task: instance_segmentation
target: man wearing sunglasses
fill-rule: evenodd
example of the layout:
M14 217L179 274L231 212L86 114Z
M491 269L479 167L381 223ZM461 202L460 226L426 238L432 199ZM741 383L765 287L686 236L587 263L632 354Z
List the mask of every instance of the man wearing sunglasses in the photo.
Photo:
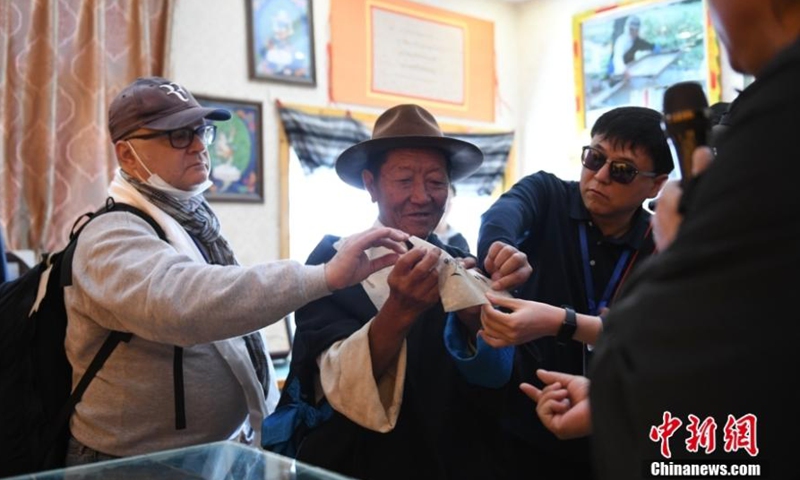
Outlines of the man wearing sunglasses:
M162 77L139 78L116 95L109 108L109 129L119 166L108 191L112 200L144 210L163 231L168 241L161 240L154 225L126 211L112 211L90 221L79 238L73 261L73 285L64 292L68 319L66 352L73 369L73 384L87 371L90 362L112 330L133 334L130 340L117 346L83 395L71 419L67 466L228 439L259 444L262 419L274 409L278 396L275 375L259 330L307 303L358 282L397 259L396 252L370 261L363 250L381 245L402 253L407 234L384 227L350 237L328 263L314 267L284 260L245 268L239 266L228 242L221 234L219 221L201 193L210 186L208 145L215 140L216 126L207 122L226 120L232 115L226 110L201 107L188 90Z
M542 385L534 375L537 368L576 373L584 373L590 354L584 342L593 343L601 329L600 316L611 304L631 269L655 251L649 226L650 216L642 207L643 201L656 196L673 168L671 154L661 126L661 113L640 107L620 107L603 114L592 127L590 143L581 149L582 170L579 182L562 180L544 171L525 177L499 198L483 216L478 245L479 262L483 264L491 251L507 244L517 246L527 257L534 271L527 283L517 291L519 299L504 300L487 294L493 304L505 311L483 308L484 340L496 347L516 344L517 381ZM529 450L540 456L540 462L575 478L591 478L588 442L584 439L561 442L543 428L538 419L532 416L508 422L511 428L531 445ZM531 402L521 391L509 400L515 404Z

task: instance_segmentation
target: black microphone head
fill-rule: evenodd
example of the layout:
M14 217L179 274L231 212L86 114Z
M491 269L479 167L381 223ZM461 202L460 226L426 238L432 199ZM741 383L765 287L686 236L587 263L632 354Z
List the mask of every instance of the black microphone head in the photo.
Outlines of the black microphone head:
M700 84L695 82L682 82L673 85L665 90L663 102L663 109L665 114L672 114L676 112L688 110L692 111L701 110L710 107Z
M707 145L710 132L710 111L708 102L701 86L695 82L682 82L673 85L665 90L663 102L664 118L663 127L674 148L683 182L692 176L692 154L698 146Z

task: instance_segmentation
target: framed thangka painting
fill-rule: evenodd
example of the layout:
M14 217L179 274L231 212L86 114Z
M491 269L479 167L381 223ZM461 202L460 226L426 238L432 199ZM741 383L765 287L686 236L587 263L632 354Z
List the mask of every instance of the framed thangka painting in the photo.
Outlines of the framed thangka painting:
M231 120L215 122L217 128L216 139L208 148L211 164L211 179L213 184L206 192L206 198L211 201L263 202L262 135L262 103L218 98L196 95L197 100L203 107L222 108L231 112Z
M270 80L315 86L315 65L312 4L312 0L245 0L247 6L249 66L250 77L259 80Z
M719 50L704 0L637 0L599 8L574 16L573 23L576 89L576 110L579 128L590 128L598 117L612 108L627 105L648 107L661 111L664 91L671 85L679 82L693 81L701 84L710 103L718 102L721 96Z

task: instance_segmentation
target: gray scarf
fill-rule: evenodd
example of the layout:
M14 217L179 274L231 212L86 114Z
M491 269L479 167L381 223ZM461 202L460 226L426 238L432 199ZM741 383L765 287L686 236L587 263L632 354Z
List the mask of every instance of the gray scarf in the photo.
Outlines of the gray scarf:
M176 220L189 234L201 252L208 263L218 265L238 265L230 245L221 234L219 221L203 195L197 195L187 200L181 201L169 195L139 181L121 170L122 177L127 181L149 201ZM269 373L264 342L259 332L255 332L243 337L247 347L249 356L254 366L257 377L261 384L266 398L269 387Z

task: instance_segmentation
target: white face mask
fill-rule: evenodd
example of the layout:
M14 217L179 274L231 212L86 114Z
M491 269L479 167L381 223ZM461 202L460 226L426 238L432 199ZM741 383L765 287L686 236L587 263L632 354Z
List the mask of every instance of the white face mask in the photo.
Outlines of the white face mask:
M137 153L130 142L126 141L136 159L149 175L144 183L162 192L170 195L179 200L186 200L204 192L213 185L213 182L208 178L203 182L191 188L191 190L184 190L176 188L164 180L158 175L151 172L141 160Z

